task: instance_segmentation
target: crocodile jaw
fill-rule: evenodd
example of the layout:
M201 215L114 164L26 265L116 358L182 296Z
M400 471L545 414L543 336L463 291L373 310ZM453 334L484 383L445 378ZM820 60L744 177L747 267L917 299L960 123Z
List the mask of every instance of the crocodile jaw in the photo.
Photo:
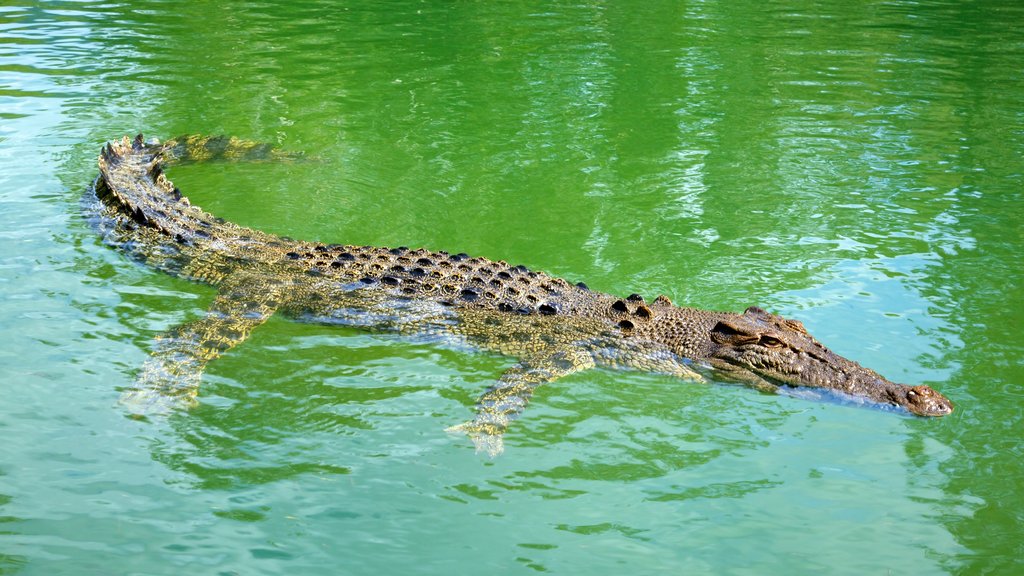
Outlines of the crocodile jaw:
M709 362L711 366L730 379L744 383L760 390L771 391L780 386L807 387L828 389L844 394L904 409L913 415L927 417L938 417L951 414L954 410L952 402L943 395L926 385L908 386L892 382L869 370L856 365L860 370L864 370L863 376L848 377L848 372L840 379L833 380L818 378L811 380L802 380L798 373L786 374L760 370L755 367L724 358L710 358Z
M783 318L752 306L742 314L726 314L710 331L709 363L730 377L747 382L760 388L782 385L823 388L875 402L901 407L917 416L944 416L953 412L953 403L927 385L908 386L891 382L877 373L833 352L814 339L799 322Z
M919 416L937 417L951 414L954 410L952 402L940 393L925 385L912 386L914 387L902 386L896 393L895 403L905 408L912 413Z

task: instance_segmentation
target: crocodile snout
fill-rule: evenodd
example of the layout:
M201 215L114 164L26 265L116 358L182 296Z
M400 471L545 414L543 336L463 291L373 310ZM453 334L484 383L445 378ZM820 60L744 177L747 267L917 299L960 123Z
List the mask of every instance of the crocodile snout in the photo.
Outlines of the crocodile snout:
M952 413L954 409L952 402L941 394L927 386L921 385L907 388L904 406L914 415L935 417L944 416Z

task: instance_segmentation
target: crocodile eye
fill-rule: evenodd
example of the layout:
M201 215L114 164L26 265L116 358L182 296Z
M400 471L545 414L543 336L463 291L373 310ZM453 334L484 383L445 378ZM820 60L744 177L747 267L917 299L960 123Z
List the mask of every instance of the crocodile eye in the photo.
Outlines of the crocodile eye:
M777 338L770 336L761 336L759 343L767 347L772 348L778 348L783 346L783 342Z

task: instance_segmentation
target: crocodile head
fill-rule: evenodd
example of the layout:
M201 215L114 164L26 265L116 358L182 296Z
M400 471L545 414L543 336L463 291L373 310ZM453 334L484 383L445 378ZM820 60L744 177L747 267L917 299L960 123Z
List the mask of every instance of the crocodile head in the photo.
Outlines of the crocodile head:
M953 404L944 396L927 386L907 386L891 382L875 372L830 351L813 338L799 321L786 319L752 306L742 314L729 315L715 323L710 333L711 347L709 360L712 366L739 380L750 382L756 385L786 385L824 388L885 404L900 406L917 416L945 416L953 411Z

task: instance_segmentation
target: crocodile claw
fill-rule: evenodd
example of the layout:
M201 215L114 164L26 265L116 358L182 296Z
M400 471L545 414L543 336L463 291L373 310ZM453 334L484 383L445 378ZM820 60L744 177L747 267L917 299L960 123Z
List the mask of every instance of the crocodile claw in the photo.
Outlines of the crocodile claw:
M486 453L491 459L502 453L504 448L503 439L504 427L491 423L483 423L475 421L471 421L447 428L445 431L451 433L465 433L473 441L477 453Z
M132 418L144 418L150 416L165 416L175 412L195 407L198 403L194 396L185 394L171 395L161 390L153 388L132 388L125 391L119 400L119 404L123 406Z

